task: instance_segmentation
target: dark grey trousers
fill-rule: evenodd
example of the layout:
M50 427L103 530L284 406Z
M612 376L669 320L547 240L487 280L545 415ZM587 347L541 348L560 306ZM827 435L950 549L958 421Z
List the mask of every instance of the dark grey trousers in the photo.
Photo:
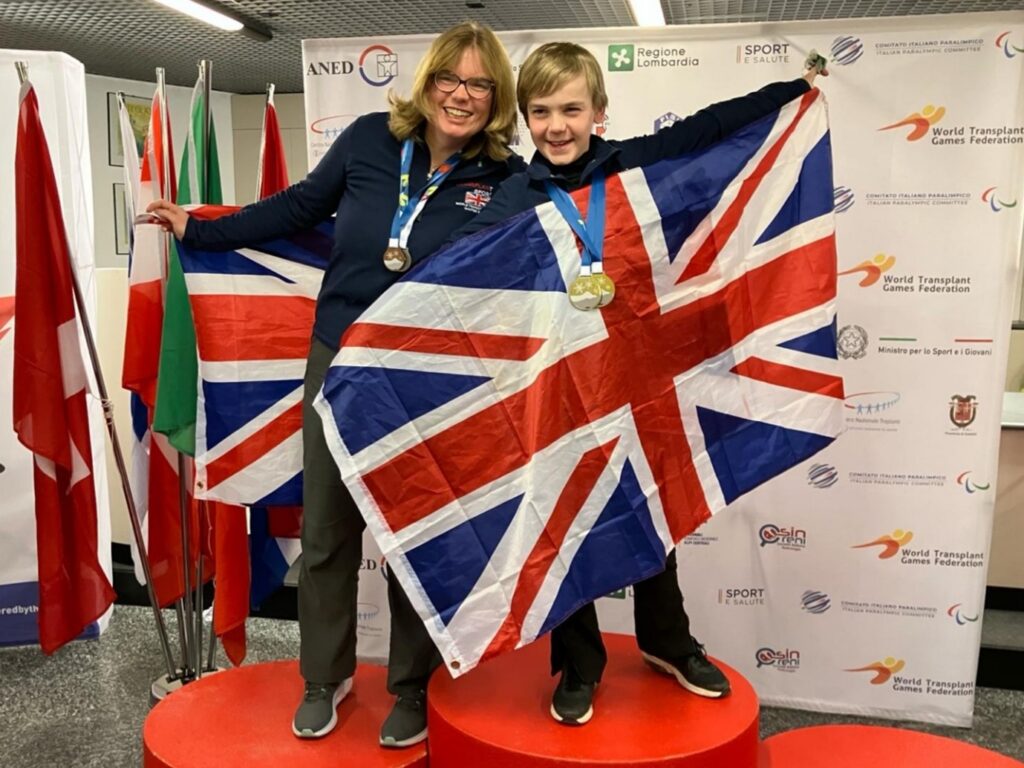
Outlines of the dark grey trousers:
M353 675L356 664L357 591L362 552L361 542L365 523L352 497L342 482L339 471L327 447L320 417L312 406L336 351L313 338L305 372L303 406L303 512L301 536L302 550L298 589L298 609L300 632L300 671L306 682L335 683ZM395 695L423 690L431 673L441 662L440 655L396 579L392 577L388 582L391 628L388 671L388 690Z

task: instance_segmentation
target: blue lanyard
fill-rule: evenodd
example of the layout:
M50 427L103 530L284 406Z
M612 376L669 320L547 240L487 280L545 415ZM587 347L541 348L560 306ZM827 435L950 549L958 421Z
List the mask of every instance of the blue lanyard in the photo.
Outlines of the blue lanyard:
M413 224L428 200L457 165L461 157L461 151L457 151L441 164L430 177L425 185L416 195L414 199L409 196L409 182L413 151L413 140L409 137L402 143L398 207L394 215L390 232L389 244L405 247Z
M604 169L599 167L595 171L592 178L587 220L583 219L578 208L568 193L549 179L544 182L546 191L563 217L583 243L582 266L589 267L593 262L602 263L603 245L605 226L605 182Z

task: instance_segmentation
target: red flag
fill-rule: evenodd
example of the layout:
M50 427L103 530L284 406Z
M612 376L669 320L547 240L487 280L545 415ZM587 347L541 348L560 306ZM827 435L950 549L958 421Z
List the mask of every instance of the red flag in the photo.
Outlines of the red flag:
M275 107L273 103L273 87L272 85L265 107L257 187L258 199L266 198L288 187L289 185L284 149Z
M40 645L48 655L70 641L105 612L116 596L97 559L97 515L85 390L87 382L81 351L73 294L70 257L55 179L33 89L26 81L21 93L15 166L17 319L14 336L13 425L21 443L34 454L34 479L38 556Z

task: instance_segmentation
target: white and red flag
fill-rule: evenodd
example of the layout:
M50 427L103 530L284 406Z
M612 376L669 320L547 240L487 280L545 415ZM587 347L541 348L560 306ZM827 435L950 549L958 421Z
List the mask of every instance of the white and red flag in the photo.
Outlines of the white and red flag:
M55 179L34 90L27 81L21 91L15 166L16 234L16 293L18 297L14 341L13 423L20 442L33 453L39 588L39 638L44 653L52 653L77 636L106 611L116 596L98 560L97 513L86 399L87 377L81 354L79 330L76 317L71 260Z

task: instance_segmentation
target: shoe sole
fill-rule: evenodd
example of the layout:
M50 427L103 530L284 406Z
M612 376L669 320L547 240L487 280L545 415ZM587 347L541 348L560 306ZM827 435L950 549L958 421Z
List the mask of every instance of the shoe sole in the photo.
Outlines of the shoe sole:
M292 731L295 736L301 739L317 739L327 735L336 727L338 719L337 716L337 708L352 689L352 678L348 678L341 683L335 691L332 698L332 714L331 718L325 726L318 730L304 729L300 730L296 728L293 720L292 727Z
M424 728L422 731L413 736L403 740L396 740L392 738L380 738L379 741L380 746L389 749L399 749L409 747L427 740L428 729Z
M669 676L674 677L683 688L696 695L708 698L721 698L728 694L730 690L720 691L715 691L699 687L689 682L676 668L660 659L645 653L641 652L643 659L654 669L660 673Z
M566 718L560 715L552 704L550 708L550 713L554 720L564 725L571 726L580 726L589 722L593 715L593 706L590 707L586 713L577 719Z

